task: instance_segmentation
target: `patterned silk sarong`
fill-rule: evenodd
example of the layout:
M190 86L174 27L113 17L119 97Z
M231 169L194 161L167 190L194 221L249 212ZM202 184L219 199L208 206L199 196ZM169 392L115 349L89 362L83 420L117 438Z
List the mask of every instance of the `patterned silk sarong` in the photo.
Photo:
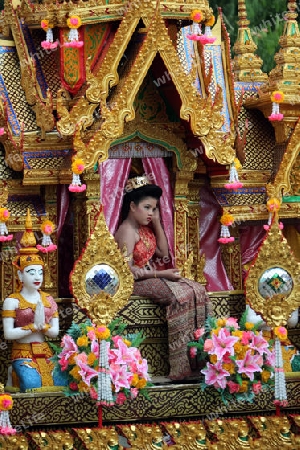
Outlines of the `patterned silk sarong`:
M171 281L161 278L153 278L149 279L135 281L133 295L151 298L154 302L166 307L166 314L168 325L169 358L170 370L169 378L179 380L191 374L191 370L188 357L188 353L187 342L194 340L193 333L194 330L204 325L205 319L210 312L210 303L204 287L198 283L188 279L182 279L179 281Z

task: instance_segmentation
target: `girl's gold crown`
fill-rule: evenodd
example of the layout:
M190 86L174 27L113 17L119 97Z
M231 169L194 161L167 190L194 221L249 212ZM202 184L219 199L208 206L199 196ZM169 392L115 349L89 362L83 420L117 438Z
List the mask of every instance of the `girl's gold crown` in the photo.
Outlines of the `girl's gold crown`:
M147 185L152 184L150 181L147 177L148 176L138 176L127 180L125 188L125 193L131 192L133 190L141 187Z

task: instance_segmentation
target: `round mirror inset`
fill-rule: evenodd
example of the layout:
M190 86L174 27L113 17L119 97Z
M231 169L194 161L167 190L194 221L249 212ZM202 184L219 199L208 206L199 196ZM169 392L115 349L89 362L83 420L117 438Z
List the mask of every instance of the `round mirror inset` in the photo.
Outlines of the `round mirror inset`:
M98 294L103 291L112 296L116 294L119 286L119 279L117 273L109 265L103 264L98 264L91 268L86 275L86 291L89 295L93 295Z
M277 294L283 294L287 296L290 294L293 288L293 281L291 275L285 270L279 267L274 267L265 271L259 280L258 285L258 290L262 297L267 298L271 298Z

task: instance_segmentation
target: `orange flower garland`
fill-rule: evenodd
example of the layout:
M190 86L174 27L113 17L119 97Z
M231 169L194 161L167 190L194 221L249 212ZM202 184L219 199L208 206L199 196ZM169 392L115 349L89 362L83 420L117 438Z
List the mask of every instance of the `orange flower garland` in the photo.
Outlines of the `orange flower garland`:
M0 207L0 242L9 241L11 241L13 237L13 236L11 233L9 236L6 223L9 219L10 215L10 213L7 208L2 207L1 209Z

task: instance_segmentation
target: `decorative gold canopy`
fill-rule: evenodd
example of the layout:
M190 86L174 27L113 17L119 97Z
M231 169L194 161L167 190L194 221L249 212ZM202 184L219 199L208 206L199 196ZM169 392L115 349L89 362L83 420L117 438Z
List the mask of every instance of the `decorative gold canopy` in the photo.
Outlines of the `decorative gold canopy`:
M86 310L90 318L96 323L109 323L120 309L125 306L133 290L133 277L128 265L121 253L114 238L109 232L105 220L101 206L99 215L94 229L80 258L76 261L70 277L71 289L78 304L82 309ZM118 280L118 285L115 293L111 294L102 289L99 293L88 293L87 282L90 279L88 274L95 271L99 266L108 268L110 273L115 273Z
M245 283L246 293L246 297L251 306L257 313L261 314L269 326L273 327L285 325L292 312L300 306L300 287L299 283L300 271L300 265L295 258L291 250L278 225L278 221L274 220L272 225L261 247L254 265L250 269ZM267 298L262 295L259 288L259 281L268 270L277 268L286 272L290 278L292 283L291 292L286 294L275 291L274 295Z

